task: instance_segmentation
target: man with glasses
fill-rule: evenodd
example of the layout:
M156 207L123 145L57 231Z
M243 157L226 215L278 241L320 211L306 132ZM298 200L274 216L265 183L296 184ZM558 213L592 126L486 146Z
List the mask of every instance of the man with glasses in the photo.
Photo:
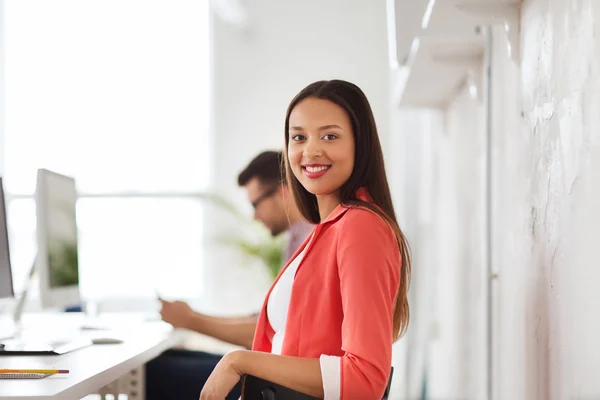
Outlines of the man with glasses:
M267 227L273 236L289 231L289 241L284 251L283 259L284 265L315 227L303 220L285 181L285 176L282 172L282 152L265 151L254 158L238 177L238 184L245 189L249 201L254 208L254 218ZM168 351L146 364L146 396L147 400L178 399L185 400L198 399L203 386L222 356L203 352L173 349ZM161 318L175 327L186 328L236 345L251 348L257 321L258 315L242 317L218 317L210 316L193 311L187 303L179 301L171 302L162 300ZM242 393L239 383L226 399L238 399Z
M290 240L284 251L283 259L284 265L310 233L314 226L304 221L285 182L285 173L282 173L283 167L282 152L266 151L254 158L238 177L238 184L246 190L248 199L254 208L254 217L269 229L272 235L275 236L285 231L289 231Z

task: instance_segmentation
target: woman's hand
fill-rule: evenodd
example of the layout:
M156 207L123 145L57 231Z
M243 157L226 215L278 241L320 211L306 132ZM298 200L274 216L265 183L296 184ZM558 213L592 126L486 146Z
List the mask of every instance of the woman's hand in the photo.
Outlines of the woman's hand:
M206 382L200 395L200 400L224 400L239 381L241 377L241 373L236 369L236 359L241 355L242 351L237 350L226 354L221 360L220 360Z

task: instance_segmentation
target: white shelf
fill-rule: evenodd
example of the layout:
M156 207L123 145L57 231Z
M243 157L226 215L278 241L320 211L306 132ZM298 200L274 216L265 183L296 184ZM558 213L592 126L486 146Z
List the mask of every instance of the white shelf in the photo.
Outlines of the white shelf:
M469 77L475 77L475 82L470 83L477 85L480 93L480 80L485 41L482 32L483 26L503 24L507 32L507 45L514 61L519 63L519 2L515 0L435 0L426 28L411 37L412 49L404 64L403 83L399 85L396 95L397 103L401 106L444 108L459 88L463 86ZM407 33L399 42L405 43L409 38ZM413 17L421 23L422 18ZM397 20L396 24L406 22Z
M453 98L456 91L464 85L469 72L478 75L481 68L483 53L483 38L475 36L468 40L449 37L443 40L426 37L419 38L420 45L409 65L410 69L407 75L405 87L399 98L399 105L409 107L444 108L448 102Z
M405 64L409 55L412 42L414 37L422 34L422 20L426 10L429 0L394 0L395 39L396 43L397 62L401 65Z

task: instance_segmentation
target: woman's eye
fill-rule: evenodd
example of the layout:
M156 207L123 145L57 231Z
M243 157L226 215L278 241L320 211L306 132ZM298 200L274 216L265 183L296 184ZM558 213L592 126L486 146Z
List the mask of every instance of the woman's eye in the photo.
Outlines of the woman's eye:
M292 136L292 140L296 141L300 141L305 139L306 138L302 135L298 134Z
M337 138L338 137L334 134L327 134L323 136L323 139L326 140L333 140Z

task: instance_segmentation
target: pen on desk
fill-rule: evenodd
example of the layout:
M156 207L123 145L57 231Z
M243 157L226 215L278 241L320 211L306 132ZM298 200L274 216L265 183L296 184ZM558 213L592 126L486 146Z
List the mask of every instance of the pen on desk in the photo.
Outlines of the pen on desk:
M0 369L0 373L28 373L49 374L56 374L69 373L69 370L65 370L45 369Z

